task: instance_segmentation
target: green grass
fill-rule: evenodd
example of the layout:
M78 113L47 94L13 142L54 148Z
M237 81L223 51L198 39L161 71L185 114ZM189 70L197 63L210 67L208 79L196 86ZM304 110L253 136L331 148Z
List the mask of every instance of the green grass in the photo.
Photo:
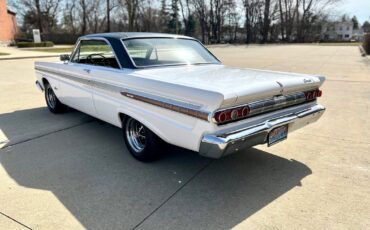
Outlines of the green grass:
M9 55L9 53L4 53L0 52L0 56L5 55Z
M58 53L70 53L72 51L73 47L65 47L61 48L43 48L27 49L27 51L36 51L41 52Z

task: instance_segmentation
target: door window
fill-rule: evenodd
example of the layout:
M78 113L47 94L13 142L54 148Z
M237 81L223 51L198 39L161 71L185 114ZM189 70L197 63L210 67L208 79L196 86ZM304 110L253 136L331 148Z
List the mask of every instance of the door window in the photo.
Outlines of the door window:
M110 45L108 45L105 41L101 40L81 40L78 48L75 52L71 60L71 62L77 63L81 63L91 65L110 67L119 69L119 65L112 49Z

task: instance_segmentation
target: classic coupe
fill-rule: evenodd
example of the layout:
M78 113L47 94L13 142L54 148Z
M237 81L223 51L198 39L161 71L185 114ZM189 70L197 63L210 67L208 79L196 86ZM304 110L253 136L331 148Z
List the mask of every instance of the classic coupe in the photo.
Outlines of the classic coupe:
M318 120L326 109L317 102L317 98L322 96L321 86L325 80L323 76L238 68L225 66L206 48L197 40L191 37L158 33L104 33L83 36L79 38L71 55L62 55L59 62L36 62L35 67L37 80L36 85L44 93L47 106L52 113L63 113L70 107L122 128L124 140L129 151L139 161L151 161L157 159L164 150L163 144L167 143L198 152L203 156L217 158L260 144L272 145L286 139L289 133Z

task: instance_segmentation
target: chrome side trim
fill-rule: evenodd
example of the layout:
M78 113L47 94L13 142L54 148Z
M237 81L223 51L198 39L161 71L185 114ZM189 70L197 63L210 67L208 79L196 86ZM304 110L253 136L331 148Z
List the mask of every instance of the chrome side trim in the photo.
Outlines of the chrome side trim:
M257 125L246 127L240 130L221 134L208 134L204 135L200 144L199 153L204 156L214 158L219 158L225 155L233 153L239 150L251 147L260 144L266 143L269 132L275 128L284 125L288 125L288 131L290 132L316 121L321 117L325 110L325 108L321 105L316 104L309 108L295 113L271 119Z
M126 90L120 92L122 95L127 97L131 99L137 100L143 102L161 107L166 109L184 114L190 116L198 118L202 120L208 121L210 116L210 113L205 111L200 110L200 106L195 105L169 99L157 96L147 94L136 91L126 89Z
M116 93L132 99L138 100L150 104L190 116L203 120L208 121L211 113L206 111L201 110L201 105L198 105L186 102L167 98L143 92L125 88L97 81L82 78L52 70L40 67L35 67L36 70L55 75L67 79L88 85L92 87L104 90L110 93Z

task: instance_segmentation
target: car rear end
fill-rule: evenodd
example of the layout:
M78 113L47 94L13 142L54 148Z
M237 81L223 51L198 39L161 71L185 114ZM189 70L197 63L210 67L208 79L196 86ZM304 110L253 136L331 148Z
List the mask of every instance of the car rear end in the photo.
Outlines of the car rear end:
M311 123L315 122L321 117L325 110L325 108L317 103L317 99L322 96L322 92L319 88L325 79L320 76L318 84L312 84L305 87L295 87L287 92L272 96L268 96L263 99L254 100L242 104L231 106L230 105L216 110L212 115L213 130L204 134L199 147L199 153L204 156L214 158L218 158L235 152L239 150L251 147L260 144L266 144L269 146L273 145L286 139L290 133Z

